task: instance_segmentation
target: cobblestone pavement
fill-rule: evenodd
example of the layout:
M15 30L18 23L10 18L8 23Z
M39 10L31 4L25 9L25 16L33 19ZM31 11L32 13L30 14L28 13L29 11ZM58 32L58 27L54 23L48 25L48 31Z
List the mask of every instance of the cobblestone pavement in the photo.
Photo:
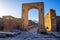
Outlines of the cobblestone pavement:
M0 38L0 40L60 40L60 39L55 37L51 35L46 35L38 33L37 32L36 30L39 28L34 29L36 28L31 29L29 32L22 31L20 32L22 33L16 36L11 38L12 37L8 38Z
M37 33L26 32L22 32L22 33L16 36L17 37L7 38L0 38L0 40L59 40L59 38L55 38L54 36L46 35L41 34Z

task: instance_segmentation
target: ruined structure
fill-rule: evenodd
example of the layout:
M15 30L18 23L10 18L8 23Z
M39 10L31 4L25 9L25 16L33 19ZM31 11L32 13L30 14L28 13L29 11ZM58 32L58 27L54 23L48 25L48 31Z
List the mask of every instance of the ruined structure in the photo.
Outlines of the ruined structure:
M22 23L22 19L20 18L16 18L12 16L3 16L2 20L3 18L3 30L6 31L12 31L17 29L21 29Z
M17 27L20 29L22 29L22 18L16 18Z
M10 16L3 16L3 18L4 24L3 22L4 26L4 31L12 31L14 27L14 22L15 24L14 19L14 17Z
M3 31L4 28L3 25L4 27L3 23L4 23L2 18L0 18L0 31Z
M39 18L38 16L39 20L39 24L38 22L39 30L42 29L44 29L44 3L42 2L38 2L36 3L31 3L25 4L27 3L23 4L22 5L22 18L23 22L22 26L23 24L22 28L26 30L28 30L29 26L28 28L28 11L33 8L37 9L39 11L38 15L39 13Z
M60 16L56 16L56 22L57 26L56 24L57 28L57 32L59 32L60 30Z
M28 30L30 28L27 26L31 25L34 23L32 21L28 21L28 11L33 8L37 9L39 13L38 12L39 16L38 19L39 17L38 28L39 33L42 29L44 32L45 28L47 31L52 31L57 32L55 31L60 31L59 29L60 27L59 28L60 24L60 16L56 16L56 11L53 9L49 9L51 10L47 13L48 14L44 16L44 3L42 2L38 2L36 3L28 3L22 4L22 18L17 18L10 16L4 16L1 18L0 19L0 28L3 27L3 30L6 31L11 31L15 29L17 27L20 29L24 30ZM31 24L31 23L32 23L32 24Z
M47 31L56 31L56 14L55 10L51 9L50 10L44 18L45 20L44 19L45 25L45 27Z

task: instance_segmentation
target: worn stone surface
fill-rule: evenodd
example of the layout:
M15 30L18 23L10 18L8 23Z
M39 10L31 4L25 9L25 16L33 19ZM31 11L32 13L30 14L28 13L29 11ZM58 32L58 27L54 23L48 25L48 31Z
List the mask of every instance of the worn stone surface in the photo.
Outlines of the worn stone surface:
M2 30L6 31L10 31L13 30L15 25L16 25L21 29L26 30L24 29L28 30L29 29L28 24L29 26L28 17L28 11L33 8L37 9L39 13L38 12L39 18L38 16L39 20L38 25L38 30L41 31L41 29L46 29L48 31L57 31L57 29L56 22L58 26L58 21L59 23L60 21L60 17L59 19L60 15L58 18L56 15L56 13L54 9L50 9L50 11L46 14L48 15L44 16L44 3L42 2L38 2L36 3L26 3L22 4L22 18L20 19L21 18L16 18L9 16L11 17L8 16L4 17L1 19L0 20L0 26L2 27L3 25L4 29ZM31 26L31 21L30 24ZM59 28L60 27L58 27L58 28Z
M55 10L51 9L50 10L44 18L45 20L44 19L45 24L44 22L46 30L49 31L56 31L56 14Z
M14 21L14 17L10 16L3 16L4 26L4 31L12 31L14 27L15 22Z
M22 26L23 24L23 29L29 30L28 29L28 11L33 8L38 9L39 13L39 18L38 16L39 20L39 24L38 22L39 30L44 28L44 3L43 2L39 2L37 3L30 3L22 4L22 18L23 22Z

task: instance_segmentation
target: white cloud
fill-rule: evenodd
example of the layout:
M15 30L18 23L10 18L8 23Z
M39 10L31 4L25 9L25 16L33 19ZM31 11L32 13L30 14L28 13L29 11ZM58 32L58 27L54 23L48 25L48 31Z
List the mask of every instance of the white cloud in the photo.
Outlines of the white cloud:
M38 21L38 18L34 18L31 20L35 20Z

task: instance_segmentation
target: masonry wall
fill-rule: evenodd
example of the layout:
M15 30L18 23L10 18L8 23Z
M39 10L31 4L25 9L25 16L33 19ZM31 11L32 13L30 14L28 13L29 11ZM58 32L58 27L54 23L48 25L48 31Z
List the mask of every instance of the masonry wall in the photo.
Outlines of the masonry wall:
M14 29L14 25L15 21L14 23L14 17L10 16L5 16L3 17L4 25L4 31L7 31L8 32L13 30Z
M47 31L51 31L51 19L50 12L48 12L46 16L44 18L45 20L44 21L45 27Z
M18 26L19 29L22 29L22 18L16 18L16 22Z
M3 31L4 27L3 29L3 23L4 23L2 18L0 18L0 31Z
M2 16L4 17L0 18L0 31L7 31L8 32L18 30L22 29L22 18L16 18L12 16Z
M51 9L50 10L44 18L45 20L44 19L45 23L45 27L47 31L56 31L56 15L55 10Z
M60 16L56 16L57 26L57 31L60 32Z

